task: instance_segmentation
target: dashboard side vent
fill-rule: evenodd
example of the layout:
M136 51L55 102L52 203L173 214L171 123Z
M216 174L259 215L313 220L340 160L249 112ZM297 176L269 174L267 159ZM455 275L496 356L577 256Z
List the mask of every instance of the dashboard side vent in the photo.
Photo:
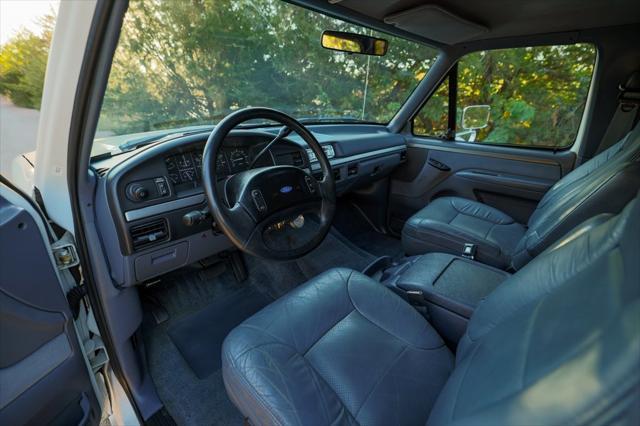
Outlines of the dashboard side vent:
M167 223L165 219L158 219L149 222L132 226L129 230L134 251L139 250L169 239L169 235Z
M95 169L96 174L100 177L104 177L109 170L109 168L97 168L99 169Z

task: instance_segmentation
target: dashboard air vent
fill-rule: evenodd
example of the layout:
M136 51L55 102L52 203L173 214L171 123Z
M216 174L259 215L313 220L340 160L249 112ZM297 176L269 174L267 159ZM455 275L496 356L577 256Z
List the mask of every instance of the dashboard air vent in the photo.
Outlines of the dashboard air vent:
M134 250L139 250L163 241L168 240L169 234L167 224L165 219L160 219L133 226L129 230Z
M95 169L96 174L100 177L104 177L109 170L109 168L97 168L99 169Z

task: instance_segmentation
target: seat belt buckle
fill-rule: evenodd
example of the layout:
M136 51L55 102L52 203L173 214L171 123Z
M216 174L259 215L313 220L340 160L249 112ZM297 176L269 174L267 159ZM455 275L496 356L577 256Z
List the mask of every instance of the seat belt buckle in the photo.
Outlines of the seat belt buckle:
M406 290L406 292L405 293L409 301L412 305L417 305L419 306L424 305L424 301L425 301L423 292L420 290Z
M475 259L476 252L478 247L474 244L469 243L465 243L463 249L462 253L462 257L464 257L473 260Z

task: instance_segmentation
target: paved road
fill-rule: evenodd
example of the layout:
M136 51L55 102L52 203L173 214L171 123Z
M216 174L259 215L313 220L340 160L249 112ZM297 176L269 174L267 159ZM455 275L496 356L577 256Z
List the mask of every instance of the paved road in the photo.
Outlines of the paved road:
M37 130L39 115L39 111L14 106L8 99L0 96L0 173L6 176L10 176L11 163L15 157L27 152L34 151L36 147Z

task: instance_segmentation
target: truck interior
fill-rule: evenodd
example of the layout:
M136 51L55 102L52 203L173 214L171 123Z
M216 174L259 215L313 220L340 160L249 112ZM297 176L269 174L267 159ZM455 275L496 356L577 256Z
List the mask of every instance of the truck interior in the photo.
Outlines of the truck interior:
M142 0L105 5L82 89L72 200L83 272L110 361L140 417L146 424L433 424L634 424L640 417L640 82L640 3L635 0L597 1L489 1L335 0L176 2ZM237 37L249 27L256 37ZM285 72L274 72L280 63L289 64Z

